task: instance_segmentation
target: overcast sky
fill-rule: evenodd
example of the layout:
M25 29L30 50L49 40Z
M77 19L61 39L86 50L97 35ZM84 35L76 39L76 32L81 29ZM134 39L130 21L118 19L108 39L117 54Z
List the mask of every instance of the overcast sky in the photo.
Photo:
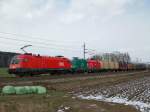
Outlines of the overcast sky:
M28 44L32 44L34 46L27 49L29 52L38 53L45 55L63 55L71 57L76 56L82 57L82 46L85 41L86 45L86 48L96 50L91 52L95 53L110 52L114 51L129 52L133 58L140 58L144 61L149 61L150 57L150 0L0 0L0 50L5 51L20 52L19 48L23 46Z

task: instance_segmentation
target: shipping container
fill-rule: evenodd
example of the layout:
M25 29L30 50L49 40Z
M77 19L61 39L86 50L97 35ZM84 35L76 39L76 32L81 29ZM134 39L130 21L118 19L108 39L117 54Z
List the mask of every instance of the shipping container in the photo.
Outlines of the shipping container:
M118 70L119 68L119 63L118 62L114 62L115 68L115 70Z
M128 65L128 70L134 70L134 64L130 63Z
M115 68L114 62L110 61L109 62L109 69L112 70Z
M107 61L101 61L102 63L102 68L101 69L105 71L109 70L109 62Z
M74 57L72 61L72 72L86 72L88 68L87 65L87 61L84 59L80 59L76 57Z
M127 63L119 62L119 70L122 71L127 71L128 69L128 64Z

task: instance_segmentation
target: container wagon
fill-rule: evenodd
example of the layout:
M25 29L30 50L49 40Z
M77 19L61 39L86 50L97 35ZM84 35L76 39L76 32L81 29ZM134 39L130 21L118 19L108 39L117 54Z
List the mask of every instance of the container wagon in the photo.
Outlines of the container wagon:
M88 70L87 61L84 59L79 59L78 57L74 57L72 60L72 73L76 73L80 72L81 73L89 71Z

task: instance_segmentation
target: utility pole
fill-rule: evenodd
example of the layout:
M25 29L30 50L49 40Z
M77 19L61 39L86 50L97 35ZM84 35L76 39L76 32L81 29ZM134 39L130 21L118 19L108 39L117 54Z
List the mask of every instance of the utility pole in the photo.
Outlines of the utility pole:
M85 53L86 55L86 46L84 42L83 49L83 54L84 60L86 58Z

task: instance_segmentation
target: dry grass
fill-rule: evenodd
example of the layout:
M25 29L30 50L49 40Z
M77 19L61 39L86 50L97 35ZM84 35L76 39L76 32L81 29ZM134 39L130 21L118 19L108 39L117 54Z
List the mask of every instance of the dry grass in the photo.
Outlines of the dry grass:
M82 100L80 99L74 98L70 92L75 91L81 91L83 87L84 88L87 87L92 88L101 85L108 87L107 86L124 82L131 80L134 80L145 76L141 74L137 75L127 76L119 76L107 78L107 77L100 79L91 79L81 80L71 81L59 83L39 83L42 85L46 86L49 90L48 94L44 95L27 95L15 96L17 95L9 96L5 96L1 95L0 98L0 112L57 112L58 110L62 110L66 108L64 107L69 107L69 109L68 110L64 110L64 112L138 112L136 109L130 106L127 106L119 104L109 103L104 103L104 102L89 100L91 101L86 100ZM145 73L145 75L146 77L148 73Z
M0 68L0 77L13 77L13 76L9 74L7 70L9 69L5 68Z
M54 93L41 96L37 95L18 96L1 96L0 101L0 112L57 112L58 110L62 110L64 109L65 111L63 112L137 112L136 109L135 109L131 107L117 104L104 103L104 102L91 101L76 99L73 98L69 95L65 93L61 92L53 92ZM67 109L66 111L65 108L65 107L69 107L68 111Z

